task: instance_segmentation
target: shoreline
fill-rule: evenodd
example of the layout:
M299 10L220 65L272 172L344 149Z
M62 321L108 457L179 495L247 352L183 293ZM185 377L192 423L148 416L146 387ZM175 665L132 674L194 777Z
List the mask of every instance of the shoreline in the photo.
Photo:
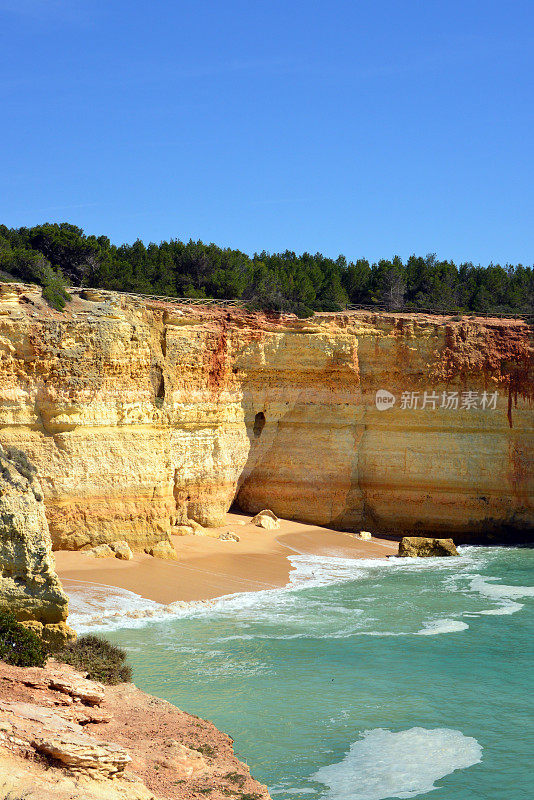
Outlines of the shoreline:
M165 605L180 601L209 600L235 593L252 592L287 586L292 568L288 557L294 555L312 555L330 557L362 559L375 559L397 554L398 541L372 538L369 542L357 539L353 534L287 520L280 520L280 528L276 530L264 530L252 524L249 516L241 514L228 514L226 524L218 528L209 529L209 536L171 536L179 560L161 560L137 551L129 562L113 558L97 559L83 551L54 551L57 572L66 591L74 584L80 582L123 589L134 593L145 599ZM239 542L219 540L218 534L233 530L240 538Z

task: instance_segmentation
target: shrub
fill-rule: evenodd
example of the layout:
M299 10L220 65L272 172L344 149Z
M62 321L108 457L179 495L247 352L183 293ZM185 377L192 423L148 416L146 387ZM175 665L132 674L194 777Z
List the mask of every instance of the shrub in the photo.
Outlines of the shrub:
M217 754L217 748L212 746L208 743L204 743L199 746L194 747L190 748L200 752L204 756L211 758L214 758Z
M71 299L67 289L65 281L63 277L60 273L49 268L42 274L41 282L43 287L42 292L43 297L51 307L59 311L63 311L66 303Z
M45 665L48 653L45 644L35 633L19 623L11 612L0 611L0 660L12 665L23 667L41 667Z
M90 679L109 684L117 684L123 682L128 682L131 678L131 667L125 663L126 655L125 651L113 645L105 639L94 635L86 635L69 644L55 655L58 660L68 663L80 671L87 672Z
M243 787L246 781L246 775L240 773L234 772L230 772L223 775L227 780L237 784L239 787Z

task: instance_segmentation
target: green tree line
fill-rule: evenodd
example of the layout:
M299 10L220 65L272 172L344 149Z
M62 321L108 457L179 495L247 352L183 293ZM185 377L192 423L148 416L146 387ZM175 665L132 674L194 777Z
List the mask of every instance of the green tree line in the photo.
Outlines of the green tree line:
M293 312L305 318L315 311L338 311L350 304L372 305L390 310L423 310L490 313L534 313L534 270L531 266L491 264L485 267L468 262L457 265L451 261L441 261L433 254L424 257L412 255L405 262L398 256L372 263L365 259L347 262L344 256L332 259L319 254L286 252L278 253L260 252L250 256L242 251L192 240L185 242L175 239L145 245L139 238L132 244L115 245L105 236L87 236L82 229L68 223L46 224L15 229L0 225L0 278L42 284L44 297L56 308L62 308L68 298L67 285L84 286L122 291L182 297L236 299L253 308L276 312Z

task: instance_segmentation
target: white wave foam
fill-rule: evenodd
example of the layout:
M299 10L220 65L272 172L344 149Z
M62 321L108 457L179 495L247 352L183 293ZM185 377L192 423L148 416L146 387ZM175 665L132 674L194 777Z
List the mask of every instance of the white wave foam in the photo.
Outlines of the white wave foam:
M371 563L374 568L392 567L389 559L376 559L371 562L357 559L311 555L296 555L287 557L293 568L289 577L289 588L306 588L318 587L334 583L342 583L355 580L368 574L368 567Z
M458 558L451 559L441 558L410 559L393 557L376 559L358 559L301 554L287 557L293 568L290 577L289 588L317 587L335 583L338 584L364 578L376 571L387 571L415 572L436 571L448 573L452 571L462 571L474 565L479 569L481 565L481 554L475 547L462 549Z
M417 631L360 631L352 632L348 635L354 635L376 637L382 637L427 636L458 632L468 629L469 625L459 620L449 619L435 619L423 622L423 628Z
M322 767L312 776L312 780L319 782L329 788L324 796L325 800L382 800L386 798L409 798L432 790L436 781L457 770L469 767L481 761L482 749L476 739L464 735L459 731L445 728L429 729L417 727L395 733L382 729L364 731L362 739L351 745L350 751L341 762Z
M269 590L228 595L210 600L190 601L177 601L166 606L142 597L130 591L116 587L79 581L65 580L64 588L69 597L69 624L80 633L102 629L139 628L151 622L188 617L199 617L218 611L232 612L256 606L264 595L271 595L275 604L275 595L284 590Z
M497 602L497 608L479 611L480 615L491 615L493 616L513 614L522 609L524 604L515 602L519 598L534 597L534 586L512 586L499 583L489 582L499 580L496 578L489 578L479 575L475 575L470 582L471 590L476 592L481 595Z
M150 622L174 618L202 616L215 611L230 612L244 611L248 608L267 607L273 612L282 603L286 608L291 602L291 594L302 588L311 588L354 580L367 574L362 565L371 563L353 559L298 555L288 557L293 567L288 585L282 588L231 594L210 600L186 602L179 601L164 606L123 589L80 581L65 581L64 587L70 599L70 624L80 633L98 629L112 629L121 627L138 628ZM388 566L388 559L372 561L374 566Z
M77 629L105 624L112 619L116 621L126 616L132 621L136 618L158 614L163 607L159 604L126 590L103 584L97 584L84 581L64 580L64 587L69 597L69 623Z
M373 622L369 609L347 608L340 604L325 605L324 597L316 598L310 594L303 595L301 590L311 590L329 585L333 586L381 575L410 572L439 571L446 581L473 580L472 592L485 592L500 601L499 608L479 613L508 614L522 607L503 596L502 591L534 593L528 587L503 587L488 583L472 569L475 564L480 568L480 553L474 548L466 548L460 559L385 559L367 560L309 555L295 555L288 557L293 567L287 587L231 594L210 600L188 602L178 601L165 606L119 588L78 581L65 581L65 588L70 598L70 622L80 633L98 629L139 628L151 622L189 617L196 618L215 613L236 614L254 610L254 620L278 627L275 638L301 638L313 635L329 638L344 638L354 635L388 636L411 635L433 635L464 630L469 626L459 620L438 618L425 623L420 631L395 631L361 630ZM313 616L316 610L315 623L311 628L302 629L303 614ZM283 616L289 628L284 633L279 629ZM275 635L273 631L264 634L267 639ZM374 602L373 597L362 600Z
M424 623L423 629L419 630L416 635L426 635L426 636L457 632L465 630L469 628L468 624L460 620L448 619L443 619L439 620L431 620Z
M299 794L317 794L316 790L308 787L296 786L293 786L290 782L286 781L269 787L269 792L271 796L285 795L298 793Z

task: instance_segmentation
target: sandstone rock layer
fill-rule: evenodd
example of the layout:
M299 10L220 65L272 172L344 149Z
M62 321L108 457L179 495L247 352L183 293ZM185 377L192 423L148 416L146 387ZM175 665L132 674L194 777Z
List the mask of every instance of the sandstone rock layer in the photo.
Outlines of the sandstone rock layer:
M36 289L33 294L14 291L0 298L0 440L25 452L36 466L43 491L54 548L74 549L126 539L132 549L145 550L194 521L204 526L220 524L233 501L252 514L269 507L277 516L350 530L453 536L459 542L490 536L502 539L530 536L533 529L533 331L525 322L369 313L322 314L305 321L216 309L183 307L88 291L74 298L63 315L43 307ZM385 405L378 402L382 392L394 398Z
M0 607L11 611L18 620L32 629L50 643L58 645L74 635L66 624L68 601L55 572L51 541L46 517L42 491L33 466L23 454L14 449L10 450L0 447Z

